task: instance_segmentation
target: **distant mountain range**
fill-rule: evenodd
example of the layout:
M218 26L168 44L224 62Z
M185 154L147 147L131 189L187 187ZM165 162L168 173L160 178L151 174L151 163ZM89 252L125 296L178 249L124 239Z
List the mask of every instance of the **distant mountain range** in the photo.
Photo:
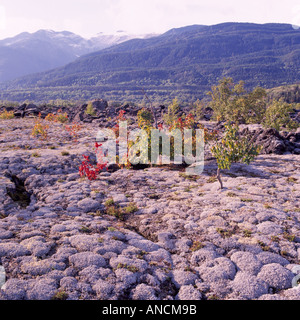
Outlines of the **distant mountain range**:
M235 81L244 80L249 88L259 86L270 88L282 85L300 82L300 31L287 24L225 23L211 26L195 25L171 30L161 35L145 39L132 39L102 50L85 55L68 64L52 70L28 76L3 84L0 98L16 100L30 99L39 101L58 98L88 99L93 98L101 98L121 100L128 99L132 100L143 98L142 87L146 90L148 94L158 100L178 97L182 100L201 98L210 87L215 84L223 77L232 77Z
M34 33L25 32L11 38L0 40L0 82L11 80L26 75L44 71L59 67L73 61L80 56L92 52L97 51L128 40L134 38L142 38L150 35L136 35L128 34L122 30L113 35L107 35L100 33L90 39L86 39L73 33L67 31L57 32L50 30L40 30Z

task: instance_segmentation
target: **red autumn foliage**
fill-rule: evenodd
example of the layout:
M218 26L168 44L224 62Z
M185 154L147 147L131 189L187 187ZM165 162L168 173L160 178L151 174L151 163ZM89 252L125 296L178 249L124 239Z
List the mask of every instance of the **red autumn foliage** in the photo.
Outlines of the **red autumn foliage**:
M106 168L107 170L107 162L103 163L99 162L99 161L103 156L102 149L98 150L100 149L98 148L102 146L102 144L98 144L96 141L95 145L97 157L98 162L96 166L93 166L90 162L89 156L83 155L84 160L82 162L79 168L79 173L81 178L82 177L86 176L89 180L95 180L98 176L101 171Z

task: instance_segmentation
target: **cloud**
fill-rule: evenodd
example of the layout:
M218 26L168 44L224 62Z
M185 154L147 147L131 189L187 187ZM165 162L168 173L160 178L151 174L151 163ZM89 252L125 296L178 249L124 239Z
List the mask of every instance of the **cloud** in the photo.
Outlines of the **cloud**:
M300 27L300 5L299 5L292 7L292 21L291 21L293 26L295 29L299 29Z
M173 28L196 24L210 25L225 22L247 22L264 23L271 22L300 24L299 0L245 0L209 0L91 0L54 0L50 1L30 0L23 1L17 0L1 0L0 11L0 37L11 36L24 31L34 32L39 29L68 30L86 37L90 37L102 32L109 34L122 30L136 34L157 32L161 33Z
M125 29L130 32L159 32L166 31L171 28L192 24L209 24L209 18L213 12L216 19L216 21L228 13L232 13L234 10L228 7L224 10L224 6L215 5L210 5L203 1L195 0L142 0L115 0L111 6L105 10L106 17L109 17L110 25L117 29ZM221 1L217 1L218 5Z
M83 25L84 25L83 21L81 21L77 19L65 19L61 22L63 22L62 27L61 29L69 31L77 32L75 33L81 34L83 29Z
M6 28L6 14L5 7L0 5L0 31L3 30L7 29Z

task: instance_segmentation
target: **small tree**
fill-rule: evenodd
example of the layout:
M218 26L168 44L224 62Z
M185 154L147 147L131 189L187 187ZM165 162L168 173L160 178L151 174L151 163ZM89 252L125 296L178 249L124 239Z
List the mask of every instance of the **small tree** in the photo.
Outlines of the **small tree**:
M224 137L211 148L211 151L213 155L217 160L218 167L217 172L217 178L219 182L222 190L223 188L223 184L221 178L221 170L226 169L230 170L232 163L240 162L248 164L259 154L261 150L261 146L255 146L251 143L247 137L240 137L239 132L238 126L228 123L224 126L226 128Z
M178 117L178 113L180 110L180 108L179 103L177 98L176 97L168 107L167 113L164 115L164 119L163 119L166 125L167 124L169 126L173 125L174 122L177 121Z
M143 153L145 158L144 158L142 162L146 163L151 156L151 130L154 129L153 122L155 122L153 114L153 112L147 108L142 108L142 109L138 111L137 115L138 127L146 132L146 135L143 136L138 138L138 140L141 139L145 142L145 145L148 145L148 152Z
M293 112L293 108L291 104L287 103L282 100L277 101L273 100L266 110L264 125L265 127L269 128L273 128L279 131L282 127L286 127L288 129L293 129L298 128L299 124L291 119L290 114L291 113Z
M263 119L266 109L266 99L267 95L265 89L258 87L248 93L246 91L244 87L244 82L240 81L238 84L234 84L232 78L224 78L219 83L219 85L212 87L212 91L208 92L208 94L211 98L210 106L214 111L214 118L219 121L233 121L239 123L260 123Z
M150 132L150 130L153 126L153 124L154 118L152 113L149 109L145 108L142 108L142 109L138 111L137 116L138 124L139 128L143 129Z
M194 116L196 121L199 121L203 119L204 117L204 112L205 106L206 106L204 101L198 99L193 105L193 109L192 113Z
M260 87L255 87L254 90L246 94L241 100L241 105L237 104L240 110L240 120L245 123L261 123L263 120L265 115L267 104L267 95L266 90Z
M211 108L213 109L214 113L213 117L218 121L227 120L234 120L233 117L237 118L235 107L237 99L243 94L245 93L244 82L242 81L235 85L232 78L223 78L217 86L212 86L212 90L208 94L212 100L210 103Z

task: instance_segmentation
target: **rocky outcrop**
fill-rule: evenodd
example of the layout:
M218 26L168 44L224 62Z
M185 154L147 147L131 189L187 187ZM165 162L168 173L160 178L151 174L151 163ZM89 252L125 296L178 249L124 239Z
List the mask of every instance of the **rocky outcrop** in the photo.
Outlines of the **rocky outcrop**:
M300 131L292 132L284 132L280 133L274 129L263 129L249 130L249 128L246 128L241 131L241 135L245 136L248 135L251 141L257 145L261 145L262 149L261 154L283 154L288 152L294 154L300 154Z
M107 109L108 109L108 105L107 101L100 99L102 100L95 100L91 102L94 113L93 115L86 113L86 110L88 105L84 104L78 107L73 114L70 115L71 120L79 122L83 122L90 123L94 121L94 120L103 119L106 117Z
M108 127L114 125L113 120L119 113L120 109L126 111L126 116L130 118L135 118L138 112L142 107L132 104L127 103L123 104L115 104L109 105L107 101L102 99L92 100L91 102L94 113L93 115L85 113L88 105L89 104L82 104L82 105L66 107L46 105L24 104L14 107L6 107L4 106L0 107L0 113L5 109L8 111L13 111L16 118L33 117L37 117L40 113L42 118L44 118L50 113L56 114L60 109L62 113L67 113L69 120L72 121L87 123L93 123L97 124L101 127ZM158 120L160 120L167 109L168 108L163 105L153 107Z

